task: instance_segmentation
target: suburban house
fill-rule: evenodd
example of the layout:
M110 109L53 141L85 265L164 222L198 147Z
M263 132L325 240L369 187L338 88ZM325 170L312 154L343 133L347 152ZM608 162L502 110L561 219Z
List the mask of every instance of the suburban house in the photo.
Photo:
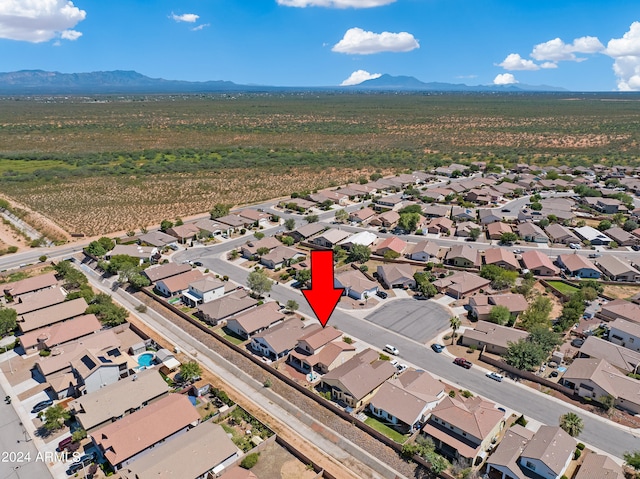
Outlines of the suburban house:
M388 212L381 213L376 217L372 219L369 223L372 226L378 226L386 228L390 228L394 227L398 222L401 216L395 211L386 211Z
M310 201L302 198L291 198L282 201L278 204L284 208L288 208L288 205L295 205L295 207L303 211L307 210L315 206L315 202Z
M126 245L118 244L111 250L106 253L105 258L106 260L110 260L114 256L124 255L139 259L140 263L145 262L149 262L153 263L155 258L159 257L157 247L149 247L137 245Z
M557 276L561 271L556 267L548 256L535 250L525 251L521 256L524 267L537 276Z
M17 324L21 331L24 333L46 327L84 314L88 306L85 299L81 297L70 301L67 301L34 311L29 312L17 317Z
M636 323L640 323L640 305L632 303L623 299L617 299L603 304L600 312L600 316L607 321L612 321L618 318L621 318Z
M342 340L342 332L331 326L314 330L299 338L295 349L289 355L287 362L297 369L305 373L310 373L313 369L321 374L325 374L335 367L351 359L355 354L355 346L347 343Z
M333 204L347 205L348 200L348 196L335 191L324 190L317 193L311 194L307 196L307 199L316 203L321 204L329 201Z
M377 267L377 274L379 279L386 288L416 288L416 282L413 276L414 275L412 266L406 263L395 263L393 264L385 264Z
M614 343L634 351L640 352L640 324L627 321L621 318L619 318L609 324L609 340Z
M186 395L178 394L170 394L149 405L119 420L96 430L90 436L94 444L114 469L118 470L134 461L147 450L197 425L200 419L199 414Z
M63 288L55 286L55 287L46 289L36 292L22 295L13 302L7 303L6 307L9 308L14 309L19 316L31 312L35 311L64 302L67 294Z
M155 283L158 281L193 270L190 264L184 263L175 263L171 262L161 265L153 266L144 270L143 273L149 279L151 283Z
M151 449L146 454L142 455L119 471L119 475L124 479L139 479L167 477L202 479L216 477L239 459L242 453L235 445L221 426L210 421L208 421Z
M58 283L54 272L44 274L9 283L2 285L2 290L4 295L13 299L14 301L18 298L23 295L40 291L52 288Z
M510 225L502 222L495 222L493 223L487 224L486 229L488 238L492 240L500 240L504 233L512 233L513 231Z
M466 329L462 335L461 344L468 347L474 347L479 350L486 348L486 352L499 355L505 354L511 342L515 343L521 339L525 339L529 336L527 332L509 327L481 320L475 324L474 329Z
M640 272L625 261L624 261L613 255L604 255L597 259L597 265L606 277L608 277L610 281L633 282L640 281Z
M265 227L269 225L269 214L252 209L243 209L236 214L240 217L250 221L257 226L265 226Z
M517 225L518 236L525 241L529 242L542 243L547 243L549 239L541 228L537 225L533 223L529 222L525 222Z
M88 315L78 316L74 318L25 333L17 338L25 351L28 353L34 351L45 349L49 350L54 347L83 337L101 330L103 326L93 313Z
M498 222L502 221L502 217L498 214L494 213L494 211L489 209L479 209L478 214L479 220L482 225L487 225L491 223Z
M622 228L618 227L614 227L606 230L606 235L614 241L620 246L632 246L640 243L640 239L635 236L629 232L626 231Z
M581 241L573 232L564 226L557 223L553 223L548 225L545 229L545 231L551 243L569 244L572 243L580 243Z
M268 302L248 311L242 312L227 320L227 328L243 339L248 339L253 336L284 321L285 316L280 307L276 302Z
M386 209L390 209L393 211L398 210L402 207L403 201L402 195L390 195L379 198L375 200L374 209L379 210Z
M351 236L351 233L347 231L336 229L329 229L320 235L315 237L311 241L312 244L325 248L332 248L344 240Z
M438 259L438 256L440 248L438 244L432 241L421 241L416 244L411 245L407 248L410 252L408 254L409 259L416 261L421 261L426 262Z
M350 269L334 275L334 288L344 288L345 290L344 294L359 301L363 301L374 296L378 290L379 284L369 279L360 270Z
M282 245L280 245L261 257L259 263L271 269L281 268L284 266L288 266L291 260L305 258L306 254L298 250Z
M607 246L611 242L610 238L598 230L592 227L588 226L574 228L574 232L584 241L589 241L591 245L600 246Z
M71 360L71 368L76 380L75 389L82 394L88 394L98 390L108 385L116 383L129 372L129 365L126 355L121 354L119 350L115 349L110 350L105 353L103 349L97 348L92 349L87 349L78 356Z
M611 395L615 400L615 406L635 414L640 413L640 398L638 394L638 383L636 379L627 376L614 367L604 359L590 358L579 358L574 360L562 377L561 383L572 390L579 396L596 400L602 396Z
M421 215L427 218L435 218L446 217L450 214L451 208L448 206L442 205L432 204L423 206Z
M454 245L447 253L445 257L445 263L451 265L459 267L472 268L479 267L481 263L481 258L478 252L478 250L466 245Z
M453 221L446 217L438 217L431 220L426 227L426 231L431 234L451 234L454 227Z
M625 334L619 330L615 333L610 333L610 341L605 340L592 335L587 337L577 353L576 357L583 358L591 358L606 359L608 363L625 373L634 373L640 364L640 352L627 348L620 343L624 341ZM634 325L637 323L632 323L622 320L615 320Z
M214 220L208 219L202 219L192 223L198 228L200 232L200 236L210 237L221 234L229 229L228 225L222 225Z
M495 450L487 460L487 471L488 477L503 479L530 479L522 469L518 461L522 453L528 442L532 439L534 432L516 424L509 428Z
M483 278L476 274L463 271L435 281L432 283L440 293L444 293L457 299L459 299L474 293L488 286L491 281Z
M69 410L81 426L89 433L102 426L115 421L144 407L165 396L169 393L169 387L157 370L153 369L146 369L96 391L73 400L69 404Z
M327 229L326 225L317 221L316 223L309 223L300 227L295 230L285 233L285 235L292 237L294 240L294 242L308 241L308 239Z
M329 390L334 401L346 404L349 408L358 409L365 406L386 380L397 374L397 369L388 361L379 360L379 353L371 349L366 349L326 374L322 377L321 388Z
M469 298L468 304L471 311L471 316L479 320L487 320L490 315L490 311L496 306L501 306L506 307L514 318L518 316L528 308L528 303L524 295L508 293L509 294L491 295L475 295Z
M625 212L628 210L626 208L620 200L613 198L607 198L599 197L597 198L593 198L595 201L592 206L597 210L603 213L608 214L615 214L619 212ZM591 198L585 198L586 201Z
M581 278L593 278L598 279L601 275L600 271L596 268L594 264L583 256L576 254L565 254L557 256L557 264L570 276Z
M189 288L189 284L203 278L204 276L200 270L196 269L191 269L189 271L160 280L155 283L155 290L167 297L179 296Z
M259 255L258 250L264 251L264 249L268 250L269 252L275 248L283 244L276 238L272 236L268 236L261 239L253 239L247 242L241 246L241 256L247 259L252 259Z
M520 269L520 265L513 252L503 248L490 248L485 251L484 258L484 263L488 265L494 265L507 270L516 271Z
M184 244L195 239L200 232L200 229L194 224L182 224L167 229L166 232L168 235L172 236L176 239L181 243Z
M192 307L196 307L201 304L210 302L223 296L225 292L225 283L217 279L212 275L205 275L205 276L189 284L187 290L183 292L182 297L184 303Z
M152 231L142 235L138 238L140 243L140 244L153 247L162 248L171 245L177 246L177 242L176 237L168 234L161 231Z
M252 298L245 289L237 291L212 301L199 306L199 313L204 321L212 325L216 325L221 321L238 314L257 305L258 301Z
M297 343L297 338L302 334L306 334L303 321L297 318L292 318L252 336L250 345L253 350L274 361L289 354L289 352L295 348ZM315 324L308 327L309 330L315 331L321 327Z
M470 467L481 461L490 445L505 425L503 412L497 409L495 404L476 396L466 399L460 396L452 397L447 396L433 409L431 415L421 433L433 439L437 451L452 462L459 461Z
M368 224L370 220L375 217L376 213L373 209L367 207L357 210L351 213L348 218L350 222L354 222L364 226Z
M380 243L376 245L375 250L375 254L382 256L389 251L396 253L401 256L403 252L407 249L407 242L395 236L392 236L387 238Z
M369 404L369 409L372 414L388 424L400 430L404 433L412 433L418 430L426 423L429 413L445 395L445 389L442 383L425 371L410 370L402 374L397 378L388 380L382 385Z
M341 247L349 250L355 245L361 245L365 246L370 247L378 240L378 236L373 233L369 231L361 231L361 232L353 234L349 236L344 240L339 243Z
M234 214L229 214L215 219L216 222L220 223L222 227L224 227L226 231L230 231L239 230L246 228L253 224L252 221Z
M625 477L623 468L607 455L598 454L593 451L584 451L583 460L577 473L574 477L574 479L590 479L594 478L613 479L624 479Z
M467 238L471 237L473 230L478 230L478 234L480 234L482 230L482 226L470 221L465 221L465 222L457 224L455 234L456 237L463 237Z
M477 219L478 215L476 209L468 208L457 206L453 206L451 212L451 218L456 221L472 221Z

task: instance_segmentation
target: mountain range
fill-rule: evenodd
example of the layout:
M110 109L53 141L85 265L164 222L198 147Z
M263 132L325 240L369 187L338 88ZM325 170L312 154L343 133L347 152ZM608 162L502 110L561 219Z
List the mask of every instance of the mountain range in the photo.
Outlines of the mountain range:
M345 92L356 91L400 91L409 92L413 91L462 92L550 92L567 91L561 88L546 86L533 86L520 84L500 85L486 85L471 86L463 84L456 84L432 82L426 83L410 76L397 76L385 75L351 86L301 87L284 87L257 85L242 85L227 81L214 81L196 82L151 78L134 71L112 71L81 73L65 73L36 70L25 70L14 72L0 73L0 95L84 94L145 93L205 93L228 92L264 92L303 91L341 91Z

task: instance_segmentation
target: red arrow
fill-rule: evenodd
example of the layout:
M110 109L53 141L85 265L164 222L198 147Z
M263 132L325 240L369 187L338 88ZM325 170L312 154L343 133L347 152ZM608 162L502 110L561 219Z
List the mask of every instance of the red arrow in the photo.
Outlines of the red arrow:
M302 292L322 326L325 327L338 302L340 297L344 293L344 288L334 288L334 274L333 251L311 251L311 288L302 290Z

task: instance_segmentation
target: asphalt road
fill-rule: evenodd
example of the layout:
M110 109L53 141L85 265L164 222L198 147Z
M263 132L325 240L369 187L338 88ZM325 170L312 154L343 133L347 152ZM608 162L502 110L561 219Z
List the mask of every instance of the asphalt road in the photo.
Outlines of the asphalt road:
M433 301L420 301L412 298L406 299L391 300L365 317L366 320L419 342L424 343L448 328L451 313L448 308Z

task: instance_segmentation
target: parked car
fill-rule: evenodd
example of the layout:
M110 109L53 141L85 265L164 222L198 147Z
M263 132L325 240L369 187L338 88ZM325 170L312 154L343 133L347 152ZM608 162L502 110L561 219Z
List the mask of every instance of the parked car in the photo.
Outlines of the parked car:
M524 250L520 249L516 249L512 252L515 254L520 254L524 253Z
M598 258L602 256L600 253L593 253L588 255L589 258Z
M53 405L53 400L46 400L38 403L34 406L31 412L33 413L37 413L42 411Z
M382 299L386 299L388 297L388 293L387 293L383 291L377 291L376 294L376 296L380 297Z
M633 245L631 246L632 250L636 251L640 251L640 245Z
M499 374L494 372L491 372L486 374L487 377L492 379L498 382L503 382L501 381L505 378L503 376Z
M570 243L569 246L572 249L579 250L577 249L582 249L582 246L578 243Z
M454 364L461 366L467 369L471 368L472 364L472 363L464 358L459 357L454 359Z
M85 467L89 466L93 461L94 463L95 458L85 455L78 460L73 462L69 467L65 473L70 476L80 471Z
M394 346L388 344L386 345L385 345L383 349L384 351L397 356L398 354L399 356L399 350Z
M406 364L403 363L396 366L398 373L401 373L405 371L408 367Z
M58 443L58 451L62 451L66 449L70 446L73 441L72 437L70 436L62 440Z
M445 346L437 343L435 343L431 345L431 348L437 353L441 353L445 348Z
M508 208L504 208L500 211L503 212L509 212L512 211Z
M204 266L202 262L198 261L194 261L196 262L193 262L193 265L200 267Z

